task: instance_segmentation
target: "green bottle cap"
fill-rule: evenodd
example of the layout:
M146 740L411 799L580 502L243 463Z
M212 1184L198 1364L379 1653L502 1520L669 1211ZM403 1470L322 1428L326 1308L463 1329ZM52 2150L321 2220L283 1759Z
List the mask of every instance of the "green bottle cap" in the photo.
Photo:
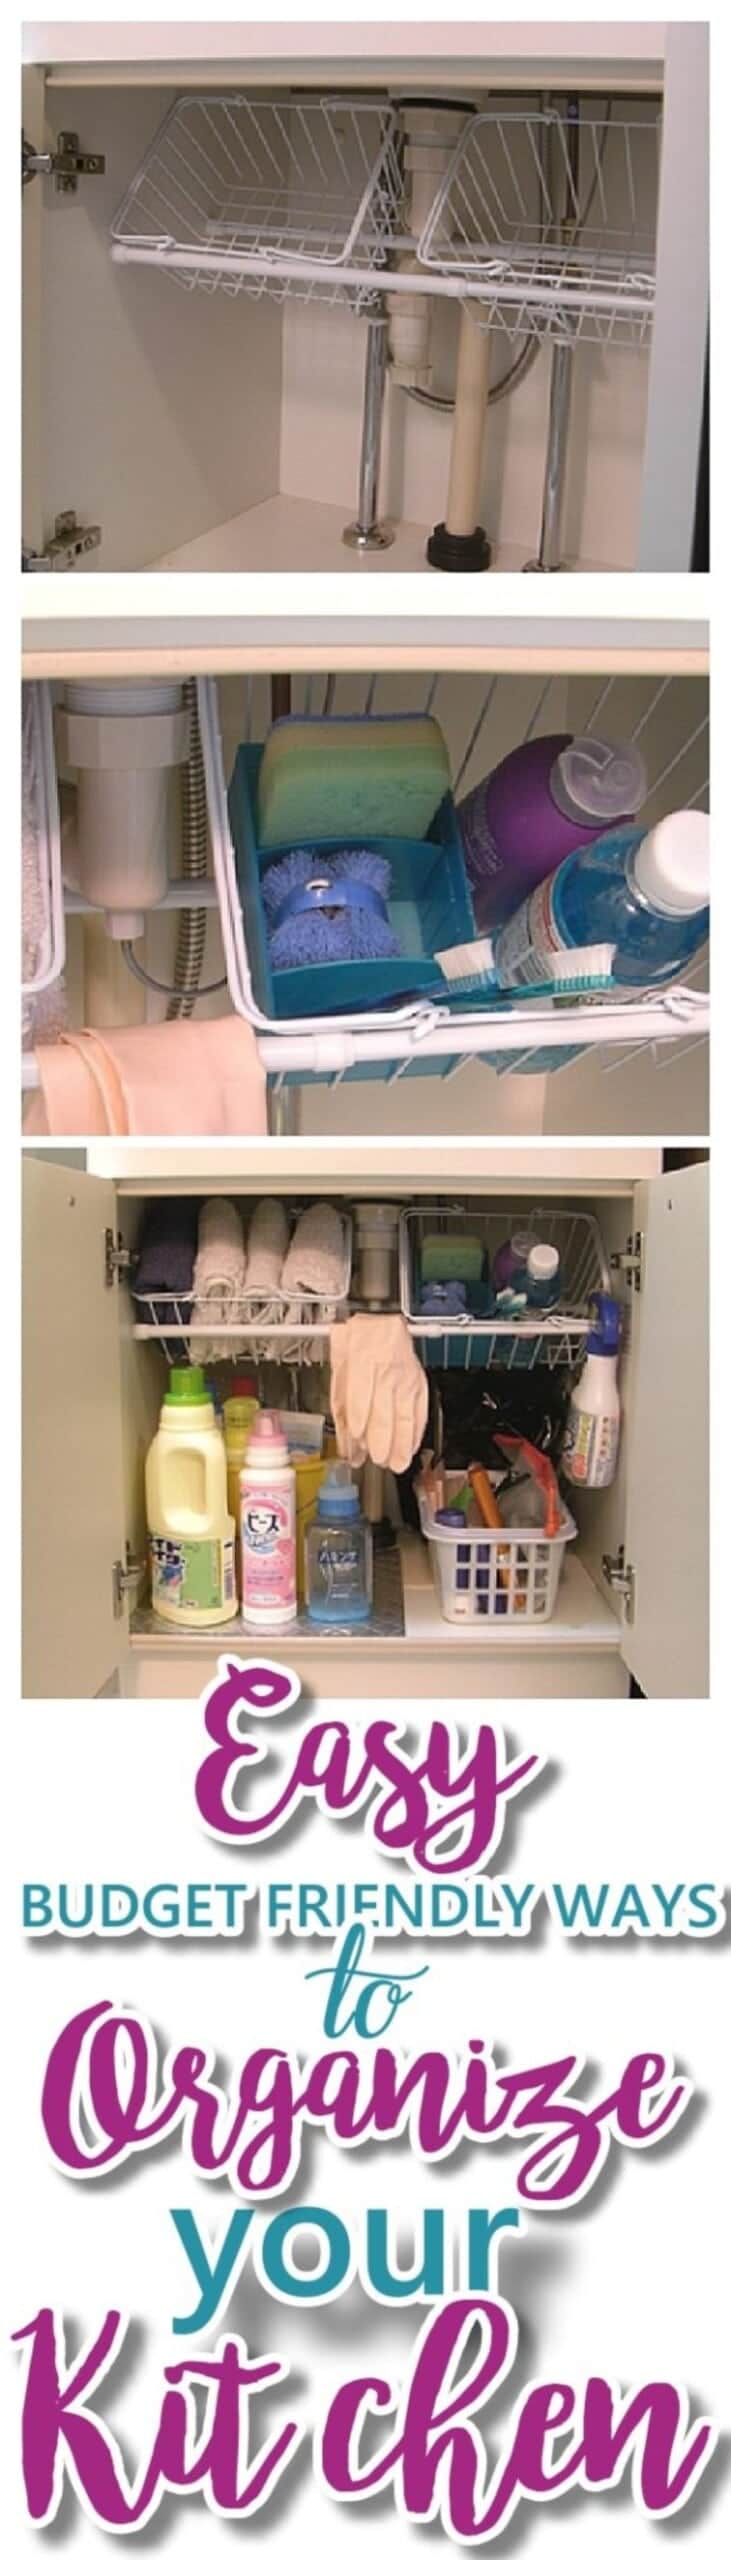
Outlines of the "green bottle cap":
M165 1405L178 1407L211 1403L211 1398L207 1388L203 1368L192 1365L188 1367L175 1367L171 1369L168 1388L164 1400Z

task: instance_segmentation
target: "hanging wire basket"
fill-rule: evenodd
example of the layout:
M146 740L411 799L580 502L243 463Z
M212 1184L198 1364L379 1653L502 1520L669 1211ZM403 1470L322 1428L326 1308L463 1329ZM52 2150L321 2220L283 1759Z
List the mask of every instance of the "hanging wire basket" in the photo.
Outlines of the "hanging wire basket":
M592 1319L589 1301L593 1293L611 1289L610 1273L597 1221L585 1210L556 1210L546 1203L516 1207L514 1203L470 1212L467 1221L463 1209L436 1204L403 1210L400 1221L400 1307L426 1366L465 1370L494 1366L531 1369L540 1363L551 1368L575 1368L581 1360ZM524 1317L502 1318L491 1313L479 1318L468 1314L448 1319L425 1316L419 1308L419 1278L422 1246L426 1235L463 1240L466 1224L482 1245L486 1269L492 1269L496 1253L510 1233L511 1222L540 1243L555 1246L559 1255L561 1298L551 1311L529 1311Z
M170 269L185 286L278 298L295 297L362 304L376 293L397 225L402 190L395 112L384 102L344 98L255 100L238 94L182 98L169 112L114 218L111 234L114 256ZM352 279L345 285L337 271L346 266Z
M467 122L418 243L418 258L435 276L463 279L470 316L483 328L500 327L512 337L531 334L569 341L640 347L650 338L655 292L655 245L661 129L660 114L618 120L610 105L603 118L582 115L577 125L556 112L490 111Z

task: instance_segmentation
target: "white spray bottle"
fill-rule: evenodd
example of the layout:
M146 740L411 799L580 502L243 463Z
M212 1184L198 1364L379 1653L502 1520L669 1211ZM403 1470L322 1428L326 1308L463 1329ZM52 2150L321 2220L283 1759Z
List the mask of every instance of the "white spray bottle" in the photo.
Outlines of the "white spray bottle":
M610 1486L616 1473L621 1417L617 1371L622 1329L622 1312L617 1300L605 1293L595 1293L590 1302L596 1309L596 1320L588 1336L586 1362L571 1394L562 1452L562 1471L571 1482L591 1490Z

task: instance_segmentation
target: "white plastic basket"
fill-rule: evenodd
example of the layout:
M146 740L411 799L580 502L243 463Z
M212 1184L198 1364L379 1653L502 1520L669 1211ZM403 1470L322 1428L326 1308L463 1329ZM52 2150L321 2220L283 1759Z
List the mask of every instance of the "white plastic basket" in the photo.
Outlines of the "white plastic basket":
M539 1529L466 1527L462 1530L437 1524L426 1497L416 1486L421 1529L428 1548L431 1570L443 1618L450 1622L477 1621L524 1624L552 1618L567 1546L578 1535L576 1525L565 1506L561 1503L561 1526L551 1540ZM463 1475L455 1473L445 1477L445 1501L462 1486Z

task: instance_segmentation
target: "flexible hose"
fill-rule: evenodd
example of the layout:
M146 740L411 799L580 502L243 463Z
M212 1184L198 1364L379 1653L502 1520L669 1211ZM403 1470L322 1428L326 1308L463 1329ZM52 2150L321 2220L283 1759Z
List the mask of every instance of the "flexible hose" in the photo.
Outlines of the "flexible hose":
M205 778L197 708L195 680L187 680L184 686L183 697L190 724L190 753L183 774L183 819L182 872L185 879L198 880L207 877L207 824ZM169 996L166 1019L189 1018L199 997L218 990L225 980L216 982L215 988L200 986L207 927L207 909L191 907L181 910L176 945L173 989L165 988L146 976L140 965L131 959L128 945L123 945L126 957L135 974Z
M542 343L539 337L532 335L525 340L518 356L502 376L489 387L487 406L492 407L512 390L525 378L537 359ZM453 397L433 393L417 385L401 385L406 397L419 404L442 413L452 413L455 405Z
M131 941L123 939L119 945L126 964L134 976L146 987L153 991L176 999L175 1003L168 1006L167 1019L179 1018L182 1009L178 1003L180 989L156 978L138 961ZM205 985L197 985L188 1010L192 1010L192 1002L220 991L227 985L226 976Z

